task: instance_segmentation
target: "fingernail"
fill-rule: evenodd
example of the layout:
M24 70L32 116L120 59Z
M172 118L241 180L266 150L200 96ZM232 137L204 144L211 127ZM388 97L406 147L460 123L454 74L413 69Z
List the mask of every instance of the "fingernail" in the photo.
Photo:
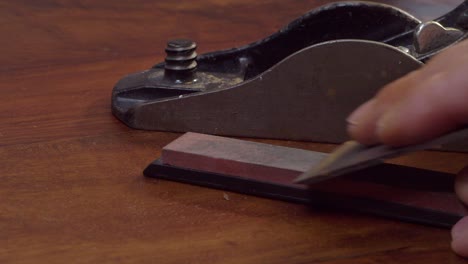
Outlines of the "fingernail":
M398 113L395 109L392 109L382 115L382 117L377 121L376 126L376 133L377 137L382 138L382 136L386 133L389 128L391 128L393 124L391 124L395 121L395 117L399 114Z
M348 124L349 125L354 126L359 125L359 123L372 113L373 110L375 105L375 98L371 100L366 102L359 107L352 113L349 116L346 120Z

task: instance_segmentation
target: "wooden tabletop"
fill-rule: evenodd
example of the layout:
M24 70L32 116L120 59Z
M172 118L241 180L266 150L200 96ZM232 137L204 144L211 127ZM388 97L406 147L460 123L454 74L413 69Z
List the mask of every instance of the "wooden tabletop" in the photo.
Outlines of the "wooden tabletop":
M198 41L200 53L243 45L263 38L312 8L330 1L218 0L188 1L87 1L83 0L49 1L22 0L0 2L0 49L1 55L0 82L0 263L328 263L460 263L465 262L450 251L450 231L358 214L308 209L304 206L143 177L142 169L159 155L162 147L180 135L173 133L139 131L128 128L112 116L110 109L111 90L118 79L128 73L143 70L163 60L166 40L176 37L188 37ZM397 159L397 163L456 173L468 162L468 154L424 152ZM427 19L443 13L461 1L420 1L385 1L402 7ZM263 140L271 143L316 150L329 151L333 146L309 143Z

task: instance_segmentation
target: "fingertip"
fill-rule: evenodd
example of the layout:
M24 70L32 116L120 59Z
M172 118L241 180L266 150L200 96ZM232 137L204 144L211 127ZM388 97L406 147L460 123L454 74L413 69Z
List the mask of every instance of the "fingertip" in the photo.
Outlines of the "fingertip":
M460 220L453 226L451 230L451 234L452 240L457 240L461 237L464 232L464 231L468 231L468 217L465 217Z
M347 131L351 138L363 144L369 145L374 144L378 142L375 132L375 124L378 117L376 114L377 110L376 107L376 99L371 99L356 109L347 119Z
M350 114L346 120L348 124L356 126L361 125L365 122L365 121L372 113L375 107L376 101L375 99L371 99L360 106L354 111Z
M468 217L464 217L459 221L452 227L451 232L452 239L451 246L454 252L459 255L464 257L468 257ZM455 191L460 200L464 203L468 205L468 165L457 174L455 181Z
M453 227L451 232L452 236L452 240L451 245L453 251L457 254L463 257L468 257L468 217L464 217L457 223Z
M452 240L451 245L452 250L458 255L462 257L468 257L468 239L461 239L457 240Z
M372 128L368 128L368 127L349 124L348 123L347 131L350 136L353 140L357 141L362 144L367 145L374 145L378 143L378 140L374 133ZM368 129L367 131L365 130Z
M398 118L398 106L395 106L391 109L390 109L385 113L382 116L377 122L376 127L376 135L382 142L384 144L392 146L396 146L401 145L405 138L401 134L402 130L398 127L400 122Z

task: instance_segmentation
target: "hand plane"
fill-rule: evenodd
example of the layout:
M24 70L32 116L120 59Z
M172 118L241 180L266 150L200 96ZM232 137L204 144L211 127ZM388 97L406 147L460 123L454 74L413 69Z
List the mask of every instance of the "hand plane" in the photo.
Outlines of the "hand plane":
M115 86L112 93L112 113L131 128L141 129L180 132L188 131L219 135L340 143L347 139L344 120L351 111L371 97L384 85L420 67L437 53L467 38L468 34L468 1L465 1L452 11L432 21L423 22L396 7L370 2L336 2L313 10L300 17L269 37L242 47L197 55L195 42L182 39L167 42L165 62L157 64L145 71L124 76ZM458 145L446 149L467 150L468 146Z

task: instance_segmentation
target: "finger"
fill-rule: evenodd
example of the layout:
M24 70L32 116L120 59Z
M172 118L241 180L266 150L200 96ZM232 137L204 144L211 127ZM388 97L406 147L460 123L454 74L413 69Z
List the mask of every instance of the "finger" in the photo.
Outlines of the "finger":
M377 134L377 123L379 119L385 112L408 94L411 89L415 89L415 84L419 82L419 80L423 78L420 70L411 73L385 86L375 97L358 108L347 118L348 125L347 129L350 136L361 143L369 145L377 143L381 141Z
M457 254L464 257L468 257L468 217L465 217L459 221L452 229L452 241L451 246L453 251Z
M378 143L378 139L376 137L376 127L375 125L380 115L380 110L378 109L377 100L372 99L361 106L348 117L347 122L348 124L347 129L349 134L355 139L364 144L368 145L372 145Z
M372 101L371 107L367 104L355 111L348 119L348 131L351 137L365 144L380 142L389 145L398 146L419 143L440 135L466 123L468 119L468 108L466 104L468 96L468 46L468 40L438 55L426 66L384 87Z
M441 69L445 69L448 67L455 66L457 67L466 62L462 59L460 59L460 56L464 56L468 50L468 39L456 45L445 50L434 57L425 67L426 68L424 72L427 78L441 71Z
M468 217L464 217L464 218L454 225L451 231L452 241L451 245L453 250L459 255L466 257L468 257ZM455 182L455 191L459 198L462 202L468 205L468 165L457 175Z
M468 109L467 105L468 97L468 61L467 57L467 63L450 67L436 74L417 85L415 89L409 90L405 98L402 98L398 103L387 109L385 113L380 116L376 126L376 132L377 136L382 143L394 146L398 146L411 144L420 143L440 135L456 128L468 122Z

